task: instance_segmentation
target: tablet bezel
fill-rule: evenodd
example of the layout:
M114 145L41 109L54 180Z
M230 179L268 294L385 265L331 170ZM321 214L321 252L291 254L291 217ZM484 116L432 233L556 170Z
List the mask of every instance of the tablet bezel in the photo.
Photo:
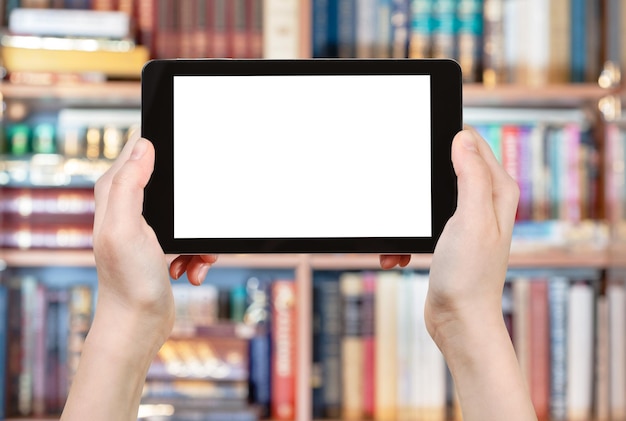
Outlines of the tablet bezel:
M143 67L141 85L141 135L154 144L156 155L155 167L150 181L145 190L144 216L149 225L153 228L164 251L173 254L214 253L431 253L447 221L456 208L456 180L451 161L451 141L462 128L462 85L460 68L455 61L444 59L328 59L282 60L173 59L150 61ZM396 75L429 75L431 83L431 169L432 237L393 237L389 238L371 237L345 238L208 238L174 239L173 108L174 93L173 88L174 76L223 75L237 76L256 75Z

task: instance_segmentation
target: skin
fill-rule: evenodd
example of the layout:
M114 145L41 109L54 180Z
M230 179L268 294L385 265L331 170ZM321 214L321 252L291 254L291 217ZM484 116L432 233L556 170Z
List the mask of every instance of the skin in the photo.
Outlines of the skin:
M433 257L425 315L427 328L444 355L452 373L465 420L532 420L536 419L501 313L501 301L515 212L519 195L517 185L498 164L486 143L473 130L464 130L455 137L452 148L452 159L458 178L458 207L442 234ZM99 282L98 302L92 326L85 342L79 366L61 420L136 420L141 393L148 368L158 350L170 333L174 322L174 306L170 278L178 279L186 272L190 283L200 286L217 255L178 256L169 264L153 232L142 217L143 192L154 167L154 148L145 138L128 141L121 155L108 172L100 178L95 188L96 210L94 225L94 251ZM379 258L382 269L408 265L411 256L383 255Z

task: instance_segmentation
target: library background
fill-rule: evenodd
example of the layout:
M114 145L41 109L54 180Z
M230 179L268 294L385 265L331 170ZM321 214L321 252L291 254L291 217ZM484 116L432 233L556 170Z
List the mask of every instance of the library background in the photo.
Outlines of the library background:
M140 69L147 59L181 57L301 58L321 57L394 58L451 57L459 61L464 71L464 118L487 139L500 161L520 185L521 195L502 309L540 420L626 420L626 125L620 107L624 94L620 74L626 70L626 3L615 0L0 0L1 43L0 203L0 419L44 420L60 414L94 309L97 279L91 247L91 228L94 210L93 183L109 166L140 121ZM443 359L424 329L422 311L431 256L415 255L408 269L380 272L375 255L222 255L202 287L189 287L184 279L173 286L177 307L176 327L149 370L139 417L148 420L306 420L310 419L461 420L453 385Z

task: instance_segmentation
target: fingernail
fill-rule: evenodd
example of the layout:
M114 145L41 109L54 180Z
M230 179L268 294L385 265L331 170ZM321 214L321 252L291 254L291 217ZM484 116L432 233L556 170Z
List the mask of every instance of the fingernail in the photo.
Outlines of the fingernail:
M147 148L146 141L146 140L140 138L136 142L131 153L130 158L132 160L138 160L142 158L142 157L145 153Z
M472 151L477 151L477 144L475 136L471 133L471 132L467 131L462 134L462 141L465 148Z
M206 277L208 273L209 267L209 265L202 265L199 269L197 275L197 283L198 285L202 284Z

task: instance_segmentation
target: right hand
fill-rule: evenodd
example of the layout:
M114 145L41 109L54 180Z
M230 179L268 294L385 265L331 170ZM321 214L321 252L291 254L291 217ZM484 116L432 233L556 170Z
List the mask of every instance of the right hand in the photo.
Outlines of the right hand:
M507 268L512 234L519 197L519 187L515 181L497 161L487 143L473 129L466 129L456 134L452 147L452 159L457 178L458 192L457 209L446 225L435 249L430 272L430 282L425 311L426 326L440 349L457 330L469 326L483 326L486 320L502 321L502 295Z

